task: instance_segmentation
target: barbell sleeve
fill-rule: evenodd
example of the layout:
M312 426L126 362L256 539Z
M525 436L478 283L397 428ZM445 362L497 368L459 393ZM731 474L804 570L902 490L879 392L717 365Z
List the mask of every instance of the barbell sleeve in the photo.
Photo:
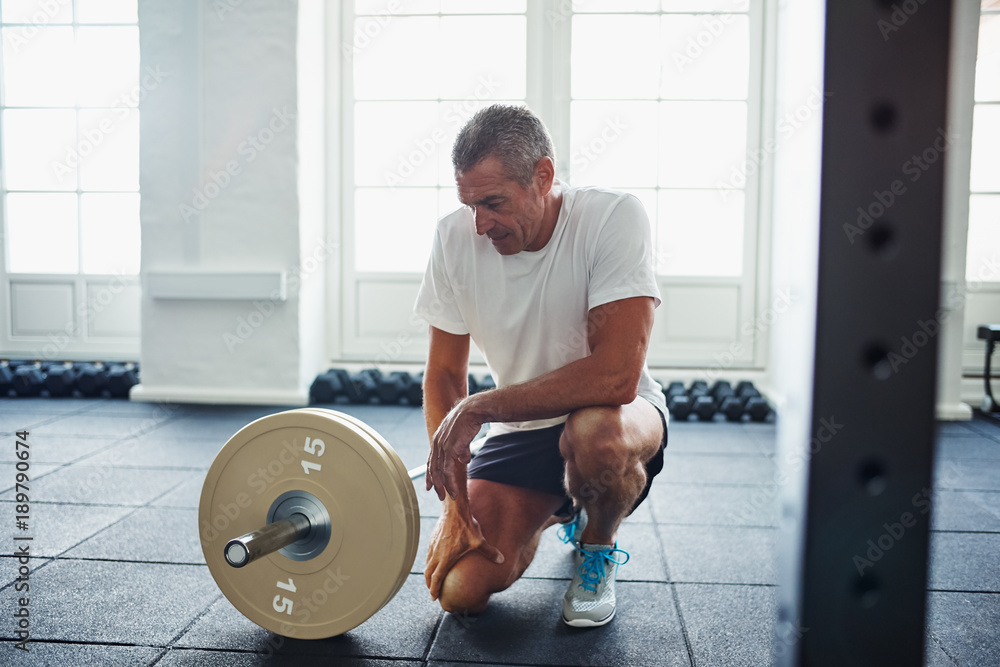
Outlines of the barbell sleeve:
M255 560L279 550L307 536L311 528L311 523L305 515L296 513L283 520L268 524L263 527L231 540L226 544L224 553L227 563L231 566L236 568L243 567Z

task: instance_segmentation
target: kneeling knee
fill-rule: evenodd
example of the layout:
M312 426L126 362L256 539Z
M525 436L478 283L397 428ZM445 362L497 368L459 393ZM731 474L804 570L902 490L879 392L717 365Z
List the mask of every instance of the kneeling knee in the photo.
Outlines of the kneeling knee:
M446 577L443 583L439 599L440 606L447 612L461 614L476 614L484 610L489 602L490 594L483 587L465 579L461 571L453 569Z

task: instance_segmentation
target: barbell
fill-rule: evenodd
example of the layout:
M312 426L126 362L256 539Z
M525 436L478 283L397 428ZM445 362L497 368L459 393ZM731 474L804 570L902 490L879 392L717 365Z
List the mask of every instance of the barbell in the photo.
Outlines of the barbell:
M239 430L221 449L207 473L199 503L199 526L202 549L210 572L227 599L251 621L279 635L314 640L342 634L364 622L391 600L405 582L415 558L419 539L419 512L412 479L424 473L422 467L408 473L397 453L374 429L354 417L332 410L303 408L262 417Z

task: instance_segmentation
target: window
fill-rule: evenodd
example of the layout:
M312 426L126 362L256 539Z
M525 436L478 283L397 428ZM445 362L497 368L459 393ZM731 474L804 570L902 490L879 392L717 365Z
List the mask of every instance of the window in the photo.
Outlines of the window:
M159 75L152 71L140 81L137 0L4 0L0 16L2 47L2 155L4 174L5 269L7 274L138 274L140 261L138 171L139 103L144 87L155 86Z
M341 39L344 58L343 236L345 252L341 313L341 349L330 351L333 358L371 359L420 334L420 325L385 313L408 313L429 255L435 221L458 207L449 152L458 130L477 109L495 102L526 103L546 121L555 141L558 176L573 185L596 185L632 192L642 200L652 223L662 293L672 315L651 345L651 364L707 365L737 342L743 352L737 363L753 365L757 356L751 324L756 306L758 171L768 156L759 150L762 121L763 1L738 0L358 0L345 4ZM421 359L422 344L390 356L396 361ZM689 318L686 308L713 309L711 318Z
M1000 281L1000 275L990 270L991 260L995 262L1000 244L1000 164L996 163L1000 151L1000 0L982 0L975 84L975 104L973 114L972 158L970 178L970 203L966 273L969 281L987 279Z

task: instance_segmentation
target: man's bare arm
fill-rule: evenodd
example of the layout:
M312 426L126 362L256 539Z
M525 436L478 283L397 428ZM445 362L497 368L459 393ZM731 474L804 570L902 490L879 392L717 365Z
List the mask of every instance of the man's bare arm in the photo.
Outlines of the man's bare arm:
M454 498L458 492L457 465L468 461L468 444L483 423L525 421L558 417L584 407L626 405L635 399L643 368L654 316L654 305L652 297L637 297L612 302L592 309L588 317L588 337L591 355L524 383L479 393L461 400L442 421L434 437L428 467L428 486L433 485L441 497L446 492Z
M469 335L457 335L448 333L434 327L429 327L430 341L428 359L423 378L423 403L429 439L433 440L434 434L450 410L468 395L468 364L470 339Z

